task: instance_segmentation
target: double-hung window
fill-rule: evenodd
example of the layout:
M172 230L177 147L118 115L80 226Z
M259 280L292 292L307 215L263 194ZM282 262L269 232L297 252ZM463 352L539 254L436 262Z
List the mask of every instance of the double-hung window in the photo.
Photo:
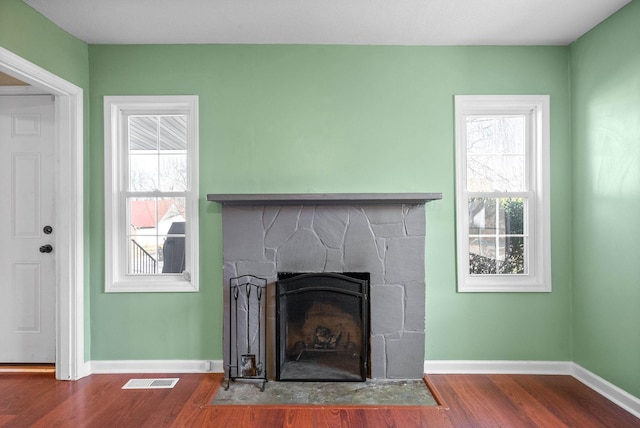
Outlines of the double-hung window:
M198 96L108 96L104 98L105 142L105 291L110 292L159 292L198 291L198 126Z
M456 203L458 290L464 292L518 292L551 291L549 188L549 96L455 96L456 135Z

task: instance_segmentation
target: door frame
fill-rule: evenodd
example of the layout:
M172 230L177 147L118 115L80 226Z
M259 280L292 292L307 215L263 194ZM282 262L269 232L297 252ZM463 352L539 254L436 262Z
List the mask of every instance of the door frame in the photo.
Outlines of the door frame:
M56 326L55 350L56 378L64 380L75 380L90 374L84 358L84 229L83 218L84 214L83 161L84 124L83 119L83 89L1 47L0 48L0 70L31 85L43 93L52 94L55 99L55 189L56 197L55 218L56 236L55 279L56 295L55 302Z

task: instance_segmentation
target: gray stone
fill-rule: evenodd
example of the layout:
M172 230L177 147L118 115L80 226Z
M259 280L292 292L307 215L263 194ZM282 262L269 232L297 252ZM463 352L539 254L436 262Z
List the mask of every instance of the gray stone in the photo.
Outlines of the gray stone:
M264 230L268 230L271 225L280 211L280 207L274 206L266 206L268 207L264 207L263 214L263 226Z
M237 273L236 264L233 262L224 260L224 264L223 268L225 279L227 279L233 277L238 276Z
M384 284L384 273L382 272L372 272L370 271L371 274L370 281L371 284Z
M277 250L273 248L265 248L265 261L275 263L276 259Z
M223 248L225 260L250 260L259 261L263 259L264 254L263 250L264 246L262 216L262 209L250 207L230 207L222 210L223 230Z
M390 334L385 334L385 339L390 340L400 340L403 334L404 334L403 331L397 331L399 332L388 333Z
M388 205L363 205L361 206L367 217L372 224L399 223L403 223L403 206L398 204Z
M276 266L274 262L241 262L243 261L237 263L238 276L243 275L252 275L260 277L265 278L269 281L275 280L276 276Z
M405 294L405 320L404 327L406 331L424 332L425 324L425 286L424 282L409 282L404 286Z
M423 237L403 237L399 238L391 238L387 239L387 252L385 260L385 277L387 283L401 283L409 281L424 281L425 275L424 258L425 242Z
M327 258L325 267L324 272L344 272L343 257L343 253L341 249L327 248Z
M265 235L265 246L268 248L278 248L285 242L292 237L296 230L300 209L295 207L283 207L278 213Z
M378 253L381 259L384 260L386 256L386 239L384 238L376 237L376 243L378 251Z
M370 361L371 371L371 378L377 379L386 378L386 359L385 340L383 336L379 335L371 335L370 340L371 357Z
M405 235L405 226L401 223L386 223L384 224L372 224L372 228L374 232L377 237L400 237Z
M381 285L371 286L371 330L372 334L387 334L403 330L404 316L404 295L402 287L398 286Z
M313 227L323 243L330 248L340 248L343 246L345 233L348 221L348 209L345 207L331 206L317 206L314 215Z
M425 236L425 209L424 205L406 205L405 208L406 212L405 216L406 230L407 235L414 236Z
M386 354L387 358L387 378L404 379L418 379L423 377L424 371L424 351L425 347L424 334L418 333L406 333L398 340L387 340Z
M298 223L298 228L305 228L310 229L313 227L313 223L315 207L313 206L303 206L300 212Z
M379 282L373 277L382 274L383 270L382 260L379 258L375 237L369 226L368 220L361 211L352 209L349 216L350 221L346 232L344 250L345 258L345 270L355 272L371 272L373 281Z
M302 272L306 271L311 272L321 272L325 265L327 255L326 250L317 236L313 231L306 229L301 229L296 231L292 237L278 249L276 257L277 269L281 272Z

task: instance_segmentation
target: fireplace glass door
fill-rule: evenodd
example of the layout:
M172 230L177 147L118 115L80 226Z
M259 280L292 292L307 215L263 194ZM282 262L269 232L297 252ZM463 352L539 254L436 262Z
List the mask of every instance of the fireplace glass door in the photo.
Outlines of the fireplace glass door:
M276 379L286 381L365 381L367 375L369 324L369 275L365 273L344 274L330 273L307 273L305 274L280 274L277 282L276 317Z

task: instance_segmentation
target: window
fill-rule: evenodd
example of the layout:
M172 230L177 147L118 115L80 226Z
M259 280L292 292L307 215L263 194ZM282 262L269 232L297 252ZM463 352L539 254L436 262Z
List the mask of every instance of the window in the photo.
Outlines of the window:
M455 96L456 131L457 243L458 290L462 292L514 292L551 291L549 188L549 96Z
M114 97L104 97L105 133L105 238L106 247L105 292L178 291L198 291L198 187L197 177L198 141L198 98L194 96L154 96L140 97L132 96Z

